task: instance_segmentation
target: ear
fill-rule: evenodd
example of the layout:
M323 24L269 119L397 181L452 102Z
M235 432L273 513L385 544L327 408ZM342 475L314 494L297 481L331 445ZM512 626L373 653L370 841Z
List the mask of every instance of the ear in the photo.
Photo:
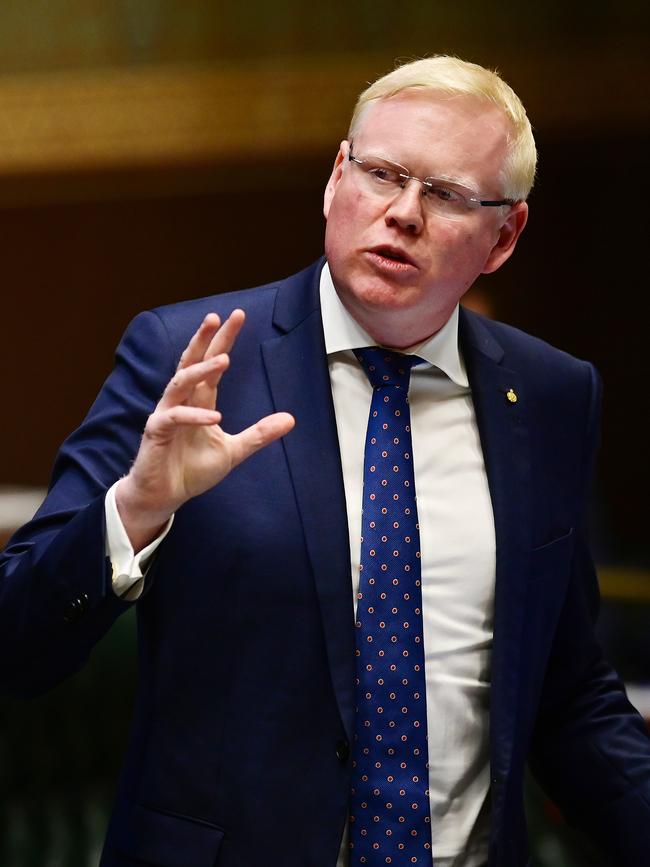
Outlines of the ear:
M332 171L326 186L324 194L324 203L323 210L325 218L327 219L333 198L337 187L342 177L344 162L348 155L349 144L347 140L343 140L340 145L333 167Z
M518 239L526 224L528 216L528 206L526 202L519 202L512 207L505 221L499 230L498 237L485 263L482 273L491 273L497 270L512 255Z

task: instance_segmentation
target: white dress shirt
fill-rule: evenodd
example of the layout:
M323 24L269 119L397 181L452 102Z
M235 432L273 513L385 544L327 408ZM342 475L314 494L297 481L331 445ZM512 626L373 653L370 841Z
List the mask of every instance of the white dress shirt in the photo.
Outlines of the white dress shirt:
M458 307L444 327L430 339L405 351L430 363L412 368L409 399L420 534L428 731L430 807L434 863L443 867L480 867L487 862L489 830L489 702L495 568L495 540L493 516L482 453L468 381L458 344ZM350 540L352 590L356 604L359 576L364 445L372 388L352 349L376 344L346 310L335 291L327 264L321 275L321 308L343 471ZM347 867L345 836L337 867Z
M106 537L106 554L112 564L112 586L115 593L126 601L136 601L142 593L144 581L143 576L152 556L171 528L173 521L172 515L157 538L136 554L120 518L115 497L118 481L108 490L105 501Z
M403 351L423 358L429 364L413 367L409 392L414 468L420 529L423 612L427 698L430 803L433 851L436 867L481 867L487 860L489 829L489 706L495 563L494 523L483 458L467 376L458 345L458 307L444 327L429 340ZM364 445L372 388L352 350L375 343L342 306L326 264L322 271L320 288L323 325L341 455L351 553L351 587L356 605L359 575ZM132 600L140 596L146 564L172 525L171 518L160 537L135 556L116 509L114 485L106 497L107 551L113 566L113 588L121 597ZM337 867L349 865L345 833Z

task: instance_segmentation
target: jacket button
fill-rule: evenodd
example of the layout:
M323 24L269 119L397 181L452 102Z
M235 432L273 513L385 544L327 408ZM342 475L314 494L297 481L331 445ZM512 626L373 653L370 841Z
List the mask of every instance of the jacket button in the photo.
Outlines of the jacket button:
M68 623L75 623L82 617L87 607L88 599L88 595L84 593L81 596L74 600L70 601L66 607L64 614L64 620Z
M350 749L349 744L347 740L341 740L337 742L336 751L336 755L338 759L341 763L345 763L349 759L350 753Z

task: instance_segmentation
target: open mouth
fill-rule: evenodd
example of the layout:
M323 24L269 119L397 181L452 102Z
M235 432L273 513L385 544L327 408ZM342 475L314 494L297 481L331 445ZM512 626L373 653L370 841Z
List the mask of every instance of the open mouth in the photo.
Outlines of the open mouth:
M415 262L403 252L398 249L387 246L382 246L373 249L371 252L374 254L397 264L415 267Z

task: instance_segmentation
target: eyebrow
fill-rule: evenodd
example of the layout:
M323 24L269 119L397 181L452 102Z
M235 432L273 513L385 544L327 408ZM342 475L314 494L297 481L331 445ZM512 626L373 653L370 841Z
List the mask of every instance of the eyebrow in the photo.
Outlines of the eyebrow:
M472 179L455 176L442 173L434 175L428 175L431 177L464 187L467 189L474 191L480 186Z
M410 171L407 167L393 159L379 152L362 152L362 156L367 159L368 158L376 159L381 160L390 164L391 165L401 169L408 173Z

